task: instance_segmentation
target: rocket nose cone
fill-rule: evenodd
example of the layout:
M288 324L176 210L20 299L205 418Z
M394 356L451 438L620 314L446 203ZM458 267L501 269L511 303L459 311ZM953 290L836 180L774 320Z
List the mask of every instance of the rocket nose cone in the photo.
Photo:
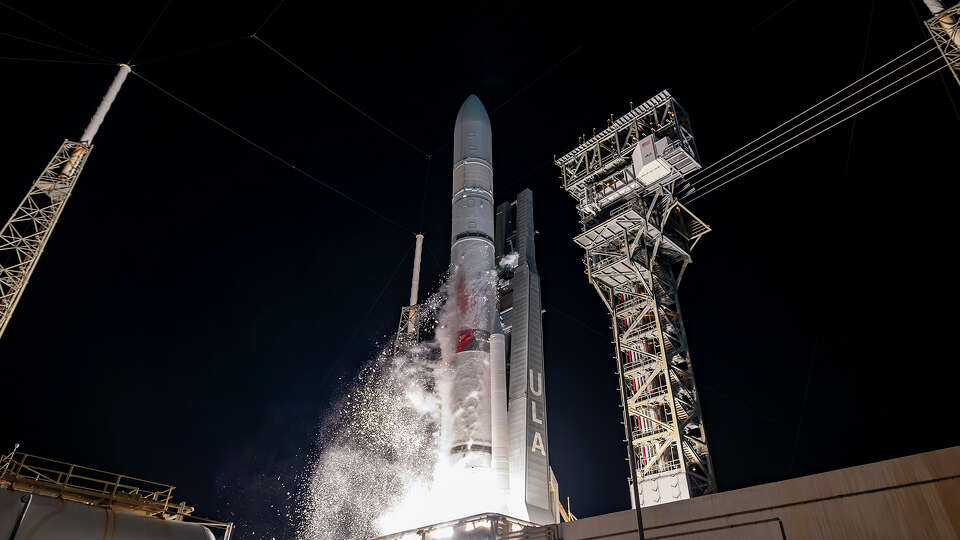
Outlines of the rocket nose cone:
M489 117L485 108L477 96L471 94L464 102L458 114L455 127L454 160L455 165L467 158L476 158L481 159L492 165L492 132Z

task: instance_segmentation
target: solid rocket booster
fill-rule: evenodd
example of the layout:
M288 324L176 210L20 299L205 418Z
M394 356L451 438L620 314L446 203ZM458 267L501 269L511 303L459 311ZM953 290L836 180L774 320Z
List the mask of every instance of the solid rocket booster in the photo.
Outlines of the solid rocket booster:
M506 413L503 332L497 321L494 234L494 213L492 155L492 132L488 114L478 98L472 94L463 104L458 114L455 127L452 208L451 260L454 277L450 300L456 302L457 317L454 345L452 399L455 410L450 451L451 457L469 467L505 467L508 462L506 455ZM499 477L509 478L505 470Z

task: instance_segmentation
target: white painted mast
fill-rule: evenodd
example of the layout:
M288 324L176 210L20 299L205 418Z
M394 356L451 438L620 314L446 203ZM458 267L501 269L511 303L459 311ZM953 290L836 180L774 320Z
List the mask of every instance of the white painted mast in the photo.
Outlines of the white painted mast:
M421 261L423 238L423 234L417 234L416 239L413 270L411 285L409 307L409 311L407 319L407 331L408 335L412 335L416 330L415 317L418 300L419 285Z
M106 115L113 103L121 87L131 70L130 66L122 63L112 82L81 137L81 142L90 145L104 120Z

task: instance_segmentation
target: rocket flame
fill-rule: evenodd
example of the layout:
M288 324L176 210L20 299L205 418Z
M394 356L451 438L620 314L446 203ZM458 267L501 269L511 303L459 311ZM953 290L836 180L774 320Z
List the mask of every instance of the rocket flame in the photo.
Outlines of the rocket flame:
M485 512L506 512L506 504L490 467L470 467L470 457L452 459L449 453L452 426L473 413L450 399L453 377L452 362L457 346L456 326L460 303L476 306L485 300L461 296L471 294L447 280L417 311L417 328L436 325L436 341L395 350L392 340L362 369L350 391L321 426L319 451L300 496L298 537L302 539L361 540Z

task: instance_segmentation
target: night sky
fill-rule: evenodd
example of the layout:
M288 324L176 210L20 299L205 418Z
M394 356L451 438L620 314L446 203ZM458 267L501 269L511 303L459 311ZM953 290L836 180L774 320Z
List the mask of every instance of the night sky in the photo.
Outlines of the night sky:
M364 2L325 4L289 0L259 33L264 40L399 136L388 133L249 38L277 3L172 2L133 60L136 71L363 205L358 205L273 159L131 75L97 137L90 159L0 345L4 395L0 416L0 450L22 442L21 450L171 484L203 516L239 522L238 538L291 538L294 528L286 516L315 445L318 424L355 373L394 329L408 294L413 234L426 234L422 283L432 292L448 262L453 125L459 105L470 92L482 98L493 119L496 202L533 189L543 293L550 455L562 491L581 517L627 508L623 438L606 312L583 273L574 201L562 191L552 159L575 146L579 137L667 87L689 113L704 163L719 158L926 38L917 1L711 3L704 7L661 2L561 5L449 3L438 9ZM728 490L955 445L960 441L953 418L956 354L951 344L955 306L952 246L960 88L945 70L690 206L714 231L700 242L679 291L720 490ZM77 139L116 70L115 66L0 61L0 214L6 219L64 138ZM118 61L127 61L164 6L164 1L116 4L8 0L16 7ZM85 48L0 6L0 31L95 55ZM88 60L83 57L0 35L0 56Z

